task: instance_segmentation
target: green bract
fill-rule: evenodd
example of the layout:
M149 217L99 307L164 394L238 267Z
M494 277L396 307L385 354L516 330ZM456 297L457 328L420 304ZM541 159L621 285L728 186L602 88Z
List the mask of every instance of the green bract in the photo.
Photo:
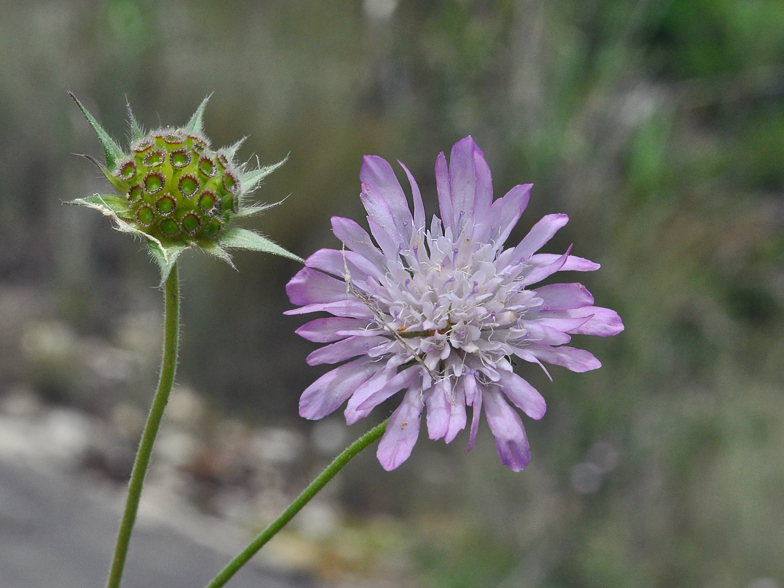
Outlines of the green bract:
M258 214L271 205L245 204L245 197L260 184L263 178L283 164L285 160L271 166L252 168L246 164L237 165L232 159L242 140L230 147L213 151L203 131L203 115L208 99L204 100L185 127L160 129L144 134L128 107L132 136L129 153L125 153L75 97L71 94L97 135L105 151L106 166L85 155L97 165L120 195L96 195L75 200L70 203L96 208L114 221L117 230L145 238L165 280L179 255L188 247L195 246L232 264L227 249L234 248L264 251L301 261L298 257L255 232L233 226L234 219Z

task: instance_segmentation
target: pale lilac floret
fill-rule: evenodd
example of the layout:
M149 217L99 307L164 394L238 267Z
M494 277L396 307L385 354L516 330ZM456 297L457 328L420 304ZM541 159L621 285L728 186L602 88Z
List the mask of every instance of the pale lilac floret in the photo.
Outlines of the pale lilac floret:
M367 416L375 406L403 390L402 401L392 415L378 448L377 456L385 470L395 469L409 457L419 433L421 414L426 411L428 437L451 442L468 424L466 407L472 407L468 449L474 444L483 407L502 462L516 472L530 462L530 450L520 415L509 403L535 420L545 415L545 401L536 389L512 370L512 356L540 365L548 362L580 373L601 367L591 353L567 345L574 334L612 336L624 330L620 317L612 310L594 306L591 294L578 282L533 286L558 271L593 271L599 264L570 255L571 246L563 255L537 253L569 219L563 213L544 216L516 247L504 249L504 243L527 205L532 184L514 186L504 197L493 200L491 173L482 152L470 136L453 145L449 166L443 152L438 156L435 169L441 218L434 216L428 228L419 188L409 170L400 164L410 182L414 214L390 164L376 156L365 156L360 175L363 201L371 234L349 218L333 217L333 231L345 246L342 250L321 249L306 260L306 266L286 286L291 302L301 307L286 314L326 312L334 316L311 320L297 331L304 339L327 344L309 355L308 364L341 364L305 389L300 401L300 415L309 419L321 419L347 402L345 416L349 425Z

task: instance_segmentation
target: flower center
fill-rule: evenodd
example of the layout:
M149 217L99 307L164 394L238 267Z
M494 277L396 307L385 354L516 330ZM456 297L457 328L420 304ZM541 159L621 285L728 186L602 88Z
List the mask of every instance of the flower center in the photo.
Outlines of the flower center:
M441 375L459 375L467 370L486 371L512 352L507 340L519 337L525 333L519 326L519 318L527 308L525 302L534 296L516 278L520 271L498 271L496 264L496 250L492 245L478 243L462 238L454 242L447 236L433 236L429 232L423 239L415 235L413 247L388 263L389 271L375 298L384 310L386 329L395 333L385 351L399 356L402 362L417 361Z

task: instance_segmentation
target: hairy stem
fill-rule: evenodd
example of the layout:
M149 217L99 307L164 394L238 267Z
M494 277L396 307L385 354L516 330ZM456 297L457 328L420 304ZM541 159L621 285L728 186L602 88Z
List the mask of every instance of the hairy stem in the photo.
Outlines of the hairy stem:
M388 419L361 437L342 452L292 503L286 510L251 542L248 546L229 563L213 581L208 584L207 588L218 588L224 586L229 579L279 531L348 463L351 459L384 434Z
M118 533L114 554L106 586L108 588L119 588L132 531L135 521L144 482L157 432L173 385L177 360L179 332L179 292L178 269L176 263L172 268L164 287L165 305L163 357L158 386L144 429L131 474L125 510Z

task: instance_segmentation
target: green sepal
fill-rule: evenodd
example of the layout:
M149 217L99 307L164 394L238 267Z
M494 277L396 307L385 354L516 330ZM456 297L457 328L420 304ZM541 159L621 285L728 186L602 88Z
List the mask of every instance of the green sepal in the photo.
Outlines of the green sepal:
M126 107L129 119L129 123L131 134L131 140L133 141L141 139L143 136L143 131L132 112L130 102L126 100Z
M262 179L276 170L284 164L288 159L288 155L282 160L275 164L255 169L241 174L240 179L243 190L247 193L251 192L258 186Z
M130 225L122 228L119 227L120 223L127 226L128 222L132 223L135 219L134 211L125 198L114 195L96 195L85 198L81 198L65 203L71 205L79 205L84 206L98 210L103 214L116 222L118 226L115 229L125 232L148 236L139 231L134 227Z
M121 196L113 195L96 195L98 194L89 197L76 199L72 201L66 202L66 204L73 205L78 205L90 207L104 212L104 210L108 212L107 216L122 215L132 213L132 209L127 199Z
M151 255L158 265L161 273L161 281L159 286L163 286L181 253L190 246L179 243L175 243L164 245L156 238L140 232L147 240L148 247Z
M232 213L231 218L236 219L245 218L255 216L269 209L279 205L283 201L270 204L257 204L241 206L237 213Z
M185 127L187 131L203 134L203 116L208 102L212 95L212 93L205 98L194 113Z
M115 225L113 228L119 232L126 233L141 237L149 241L153 241L163 247L156 238L138 229L125 220L131 220L133 214L132 209L125 198L114 195L95 195L90 197L78 199L68 202L66 204L86 206L97 210L114 221Z
M228 249L232 248L249 250L270 253L291 259L304 264L304 260L294 254L289 252L280 246L255 232L246 229L235 227L230 227L221 234L219 241L221 246Z
M101 170L101 171L109 182L118 192L123 193L128 189L128 185L110 172L108 168L99 162L91 156L84 154L81 156L88 160Z
M86 109L73 94L69 92L69 94L76 103L91 126L98 137L104 149L106 161L106 165L110 171L114 171L117 162L124 157L123 151L109 135L99 124L96 120Z
M219 245L211 241L206 241L199 245L201 249L206 253L214 256L226 262L234 269L236 268L229 253Z
M237 152L247 139L247 136L242 138L230 146L222 149L222 150L226 155L229 160L233 160Z
M124 197L113 195L96 195L85 198L76 199L65 204L86 206L97 210L114 221L114 229L119 232L131 234L142 238L146 240L151 255L158 265L161 273L161 286L166 281L173 266L180 255L190 245L174 242L165 244L153 236L138 229L128 222L134 220L133 209Z

